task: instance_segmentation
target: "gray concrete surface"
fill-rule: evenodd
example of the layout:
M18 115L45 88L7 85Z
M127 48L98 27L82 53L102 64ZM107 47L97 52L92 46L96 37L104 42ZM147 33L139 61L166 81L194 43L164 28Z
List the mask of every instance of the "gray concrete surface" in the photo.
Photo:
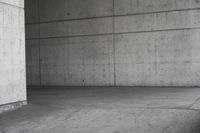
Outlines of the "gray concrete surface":
M21 101L25 101L26 99L26 94L25 65L25 31L24 10L23 6L24 2L23 0L0 0L0 105L5 104ZM2 110L2 106L0 106L0 111Z
M192 9L199 8L200 4L200 2L197 0L167 0L163 1L157 0L115 0L115 15L133 14L144 13L153 12L171 11L177 10Z
M34 87L28 90L29 98L29 104L18 110L0 115L0 132L3 133L68 133L199 133L200 131L200 88L148 88L120 87L50 87Z
M27 72L28 78L27 80L29 85L51 85L100 86L186 86L200 86L200 76L199 57L200 49L199 45L200 21L199 11L200 3L198 0L167 0L165 1L157 0L68 0L26 0L26 18L27 62Z
M27 101L16 101L18 102L14 102L6 104L0 105L0 114L10 111L12 111L18 109L27 104Z
M0 0L1 5L2 4L6 4L12 6L23 8L24 8L24 0Z

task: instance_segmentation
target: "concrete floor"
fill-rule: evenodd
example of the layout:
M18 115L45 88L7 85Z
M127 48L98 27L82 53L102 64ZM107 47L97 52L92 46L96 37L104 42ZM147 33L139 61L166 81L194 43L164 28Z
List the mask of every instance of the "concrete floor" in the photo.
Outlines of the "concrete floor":
M33 87L28 91L29 97L29 104L18 110L0 115L0 133L200 133L200 88L145 88L123 87L53 87L33 88Z

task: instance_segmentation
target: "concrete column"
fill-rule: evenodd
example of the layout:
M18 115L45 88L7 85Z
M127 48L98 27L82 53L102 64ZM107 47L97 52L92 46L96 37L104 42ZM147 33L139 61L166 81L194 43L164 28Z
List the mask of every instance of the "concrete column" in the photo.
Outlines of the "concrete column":
M26 90L25 69L25 50L24 19L24 1L22 0L0 0L0 112L18 107L24 104L26 104Z

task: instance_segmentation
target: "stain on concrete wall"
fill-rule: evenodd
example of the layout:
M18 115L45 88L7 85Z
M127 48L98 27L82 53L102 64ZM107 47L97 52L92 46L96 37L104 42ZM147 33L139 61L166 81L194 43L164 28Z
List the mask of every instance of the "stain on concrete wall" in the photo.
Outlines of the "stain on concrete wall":
M25 46L24 25L24 12L23 3L25 3L21 0L0 0L0 105L10 103L21 101L25 101L26 99L26 92L25 71Z
M28 71L28 85L105 85L110 86L119 85L142 86L198 86L200 77L199 56L200 10L199 11L200 3L195 0L168 0L164 1L156 0L65 0L26 0L26 37L28 50L38 52L28 54L27 59Z

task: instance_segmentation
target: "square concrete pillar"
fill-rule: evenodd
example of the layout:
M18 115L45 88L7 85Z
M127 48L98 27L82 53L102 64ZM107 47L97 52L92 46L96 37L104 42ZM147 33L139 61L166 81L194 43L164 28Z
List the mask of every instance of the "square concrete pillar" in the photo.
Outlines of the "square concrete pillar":
M18 107L22 105L26 104L26 92L25 59L25 31L24 26L25 28L24 19L24 1L22 0L0 0L0 113L4 111Z

